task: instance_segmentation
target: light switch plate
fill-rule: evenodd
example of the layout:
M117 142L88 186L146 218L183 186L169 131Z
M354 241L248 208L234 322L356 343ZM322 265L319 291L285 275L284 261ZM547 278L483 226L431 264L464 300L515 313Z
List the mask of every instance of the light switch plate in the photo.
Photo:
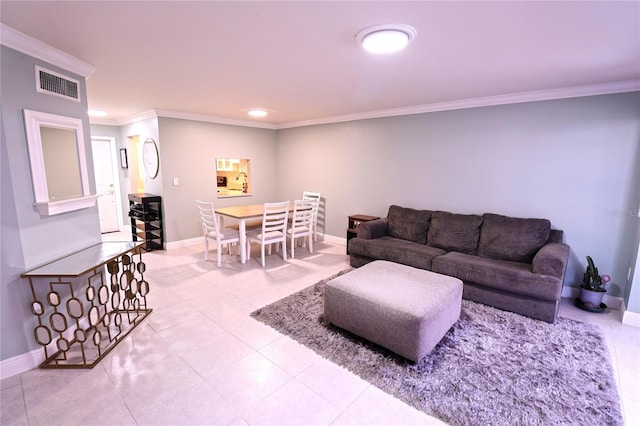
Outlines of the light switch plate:
M178 186L179 184L179 179L176 177L174 177L173 180L173 184L174 186Z

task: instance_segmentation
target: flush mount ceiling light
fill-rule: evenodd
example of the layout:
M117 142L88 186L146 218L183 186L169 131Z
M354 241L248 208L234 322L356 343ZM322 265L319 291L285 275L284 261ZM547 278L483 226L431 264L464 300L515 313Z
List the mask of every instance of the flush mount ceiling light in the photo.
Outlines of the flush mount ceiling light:
M252 109L247 112L251 117L255 117L259 118L262 117L266 117L268 114L269 113L265 110L261 109Z
M103 117L107 116L107 113L103 111L97 110L89 110L88 113L89 116L94 117Z
M357 41L362 45L364 49L370 52L378 54L383 54L396 52L403 49L416 35L416 30L412 27L407 25L393 24L385 24L367 28L359 32L356 37Z

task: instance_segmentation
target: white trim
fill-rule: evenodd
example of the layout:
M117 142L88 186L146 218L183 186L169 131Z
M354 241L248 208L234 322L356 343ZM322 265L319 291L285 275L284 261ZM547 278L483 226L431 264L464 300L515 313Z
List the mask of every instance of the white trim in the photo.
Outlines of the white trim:
M633 312L627 310L626 305L623 299L621 309L621 320L623 324L628 325L635 327L640 327L640 313Z
M39 214L42 216L50 216L76 210L93 207L95 205L98 195L91 195L65 200L61 200L53 202L37 202L33 204L38 210Z
M629 311L625 311L623 315L622 323L626 325L629 325L635 327L639 327L640 329L640 314L633 312Z
M330 235L324 234L317 234L320 236L320 240L330 243L338 245L341 245L346 247L346 238L338 237Z
M84 208L91 207L95 202L97 195L92 194L89 182L87 161L84 141L83 124L81 119L24 109L25 130L26 130L28 150L35 198L35 204L41 216L47 216ZM51 201L49 196L41 136L41 125L57 128L73 130L75 134L80 180L82 195L75 198Z
M323 124L328 124L360 120L454 110L540 101L631 92L640 91L640 80L629 80L602 84L578 86L527 92L521 92L503 95L474 98L445 102L366 112L277 124L234 119L168 110L158 109L147 111L118 120L90 117L90 123L117 126L129 124L149 118L156 117L172 118L213 123L275 130Z
M29 352L24 353L11 358L0 361L0 380L25 372L38 367L45 361L45 350L42 346ZM70 328L63 332L63 337L70 341L73 341L75 329L89 329L89 319L86 317L79 320L78 328ZM57 344L53 341L46 346L47 352L50 356L58 351Z
M180 248L192 246L199 244L203 244L204 242L203 236L177 241L169 242L165 243L165 249L168 250L178 249Z
M0 361L0 380L14 376L38 367L45 360L44 351L41 347L28 352Z
M131 116L123 120L119 120L118 123L120 126L134 123L153 118L157 118L158 116L154 110L148 110Z
M97 117L90 117L90 123L100 125L121 126L130 124L151 118L172 118L184 120L197 121L219 124L258 128L274 130L278 130L278 125L266 123L258 123L253 121L233 119L221 117L167 110L159 109L155 109L142 112L122 119L116 120Z
M182 248L196 245L204 243L203 236L198 237L176 241L166 243L165 250L170 250ZM329 243L346 246L346 238L340 238L325 234L321 238L321 240Z
M640 80L631 80L594 85L577 86L501 95L466 99L446 102L366 112L295 122L284 123L277 126L278 129L290 128L368 119L443 111L529 102L589 96L631 92L640 91Z
M122 125L118 120L109 119L102 117L97 117L89 116L89 120L90 124L95 125L119 126Z
M171 118L207 122L219 124L233 125L247 127L261 128L275 130L279 128L279 126L275 124L257 122L246 120L233 119L221 117L198 114L186 113L176 111L157 109L155 111L158 117Z
M0 24L0 44L20 52L36 58L86 78L90 77L95 70L94 66L29 36L3 24Z

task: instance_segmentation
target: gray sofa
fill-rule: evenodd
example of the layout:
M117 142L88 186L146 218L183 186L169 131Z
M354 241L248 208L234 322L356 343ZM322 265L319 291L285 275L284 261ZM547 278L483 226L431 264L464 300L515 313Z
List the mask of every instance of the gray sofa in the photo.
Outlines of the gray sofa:
M487 213L480 215L464 215L441 211L419 210L392 205L389 209L388 217L360 224L356 238L349 240L350 266L359 267L374 260L387 260L459 278L463 281L463 298L552 323L556 318L570 249L563 241L563 231L551 229L550 220L517 218Z

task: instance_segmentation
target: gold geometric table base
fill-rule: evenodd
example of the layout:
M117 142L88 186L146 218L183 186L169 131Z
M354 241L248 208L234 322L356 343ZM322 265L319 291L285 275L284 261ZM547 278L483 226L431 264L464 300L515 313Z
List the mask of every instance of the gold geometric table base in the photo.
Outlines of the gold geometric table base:
M146 266L142 260L142 244L128 242L124 243L102 243L25 273L23 277L28 278L33 299L31 310L38 320L34 331L35 341L44 348L45 360L39 367L44 368L92 368L153 311L148 307L146 297L149 292L149 284L144 278Z
M82 341L75 338L69 341L69 345L67 351L59 350L47 358L44 362L40 364L39 368L93 368L101 360L145 318L148 314L152 312L152 308L136 311L113 311L105 315L112 318L108 321L114 322L113 317L116 314L124 315L134 313L136 319L126 328L119 331L116 338L111 340L107 337L109 333L103 324L85 331L84 335L92 335L93 337L87 341L82 336ZM45 346L45 356L47 356L47 349ZM116 331L110 326L112 332ZM104 316L101 320L105 320Z

